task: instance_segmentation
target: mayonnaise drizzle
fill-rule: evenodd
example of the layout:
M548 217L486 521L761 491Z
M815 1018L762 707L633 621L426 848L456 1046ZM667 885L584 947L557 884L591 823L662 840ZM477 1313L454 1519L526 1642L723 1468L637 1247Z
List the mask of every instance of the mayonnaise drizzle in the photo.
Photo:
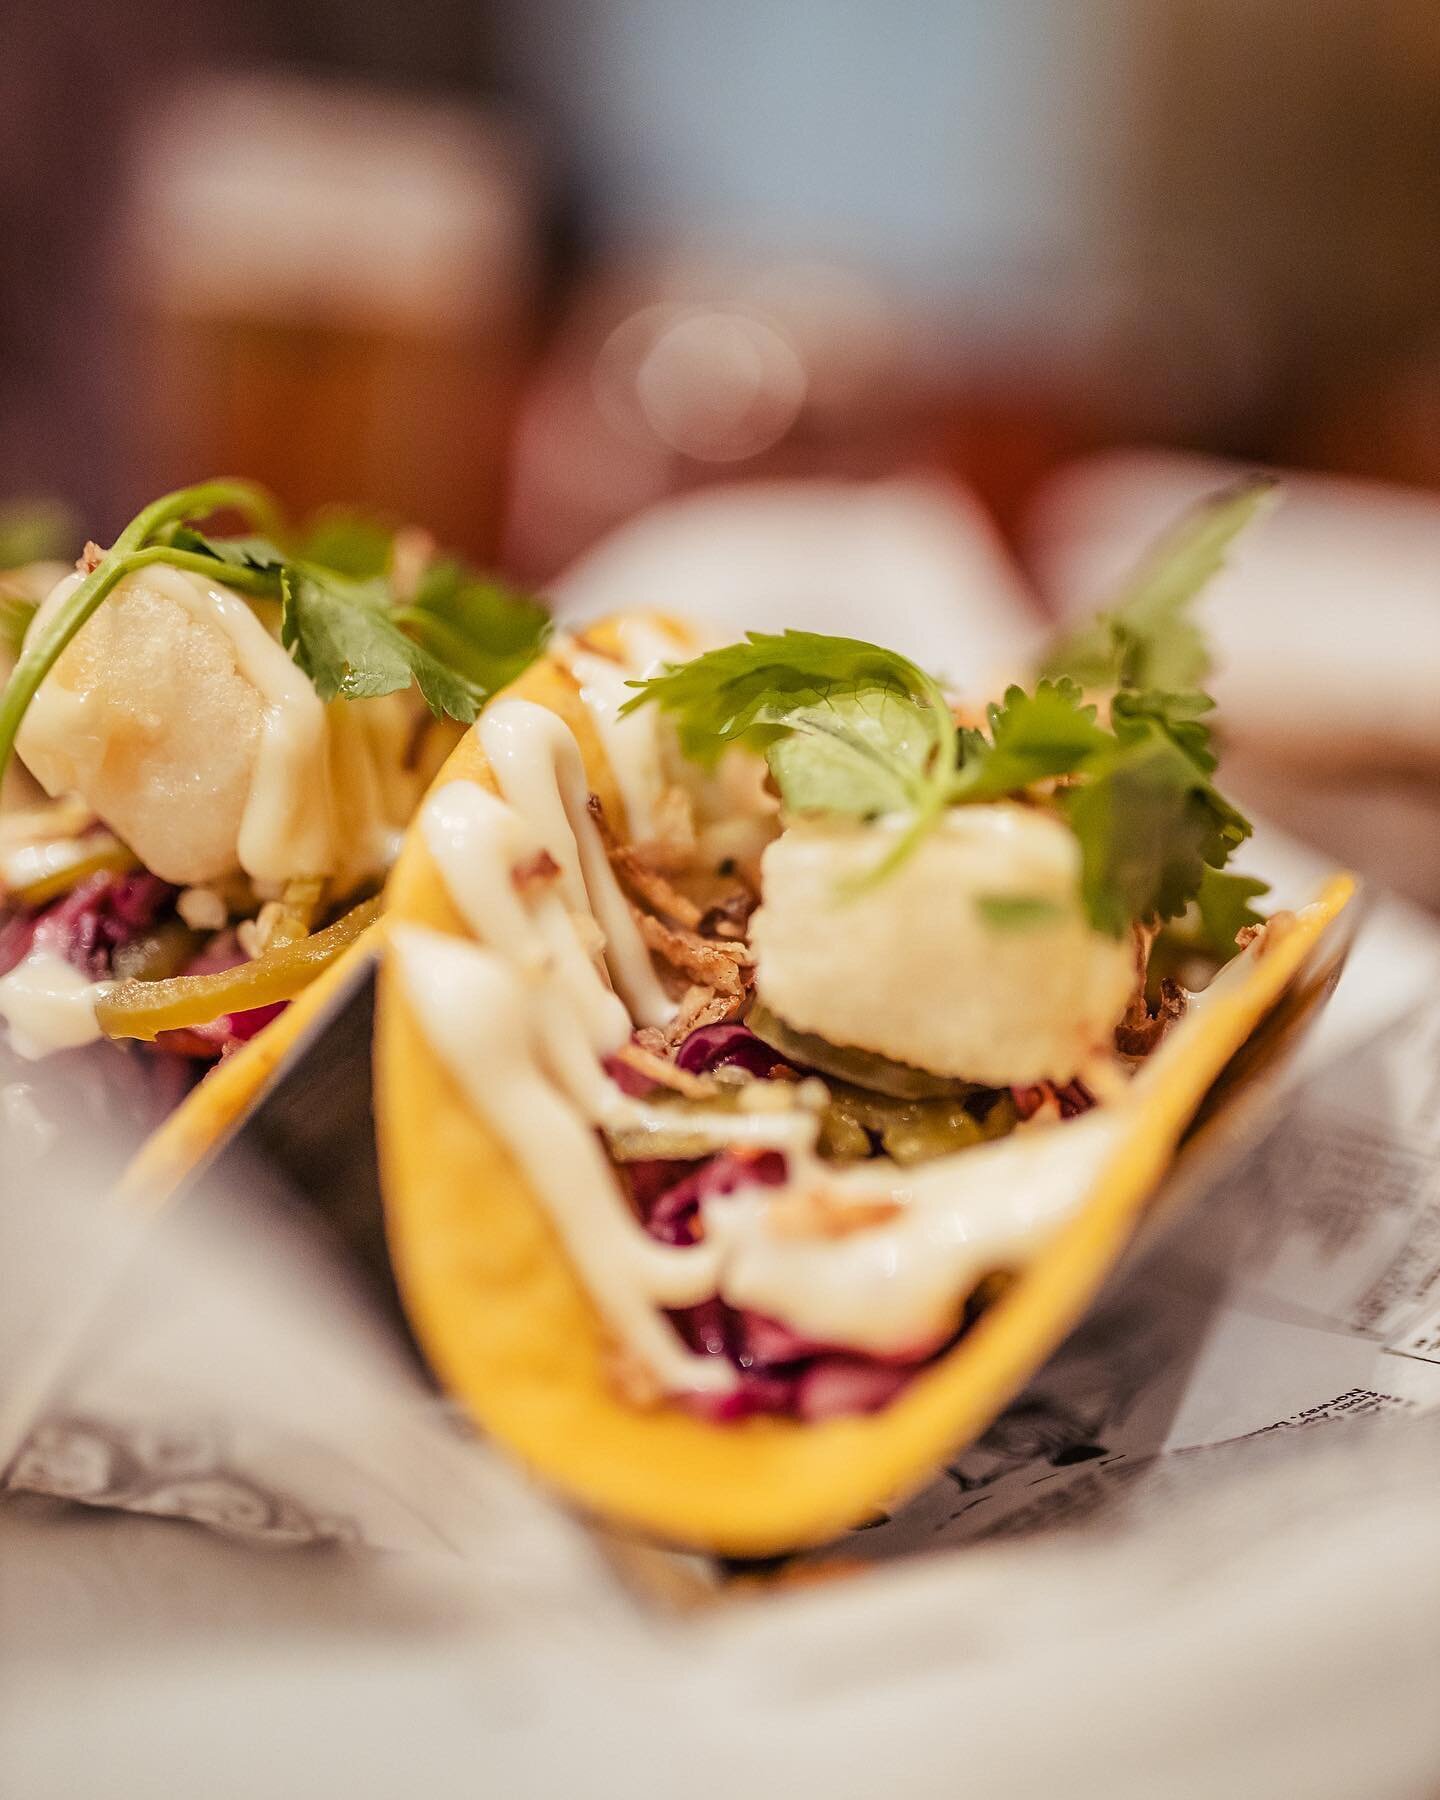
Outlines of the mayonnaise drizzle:
M127 577L116 593L134 584L182 608L197 624L224 637L239 676L253 689L260 703L260 726L235 842L235 864L257 882L276 886L298 876L329 876L343 892L389 865L395 826L408 812L414 796L401 794L387 772L398 761L409 726L398 697L327 706L248 601L217 582L160 564ZM103 747L105 695L101 684L73 690L53 675L42 683L20 732L20 754L33 755L48 785L83 786L84 756L77 760L72 746L93 746L97 764ZM40 608L41 623L62 606L84 576L75 574L58 583Z
M842 1171L813 1166L782 1188L753 1188L710 1199L703 1208L705 1242L719 1247L722 1264L720 1290L729 1303L778 1318L808 1337L882 1355L923 1351L943 1341L956 1327L960 1302L986 1274L1025 1262L1071 1213L1114 1145L1117 1119L1102 1109L1072 1122L1020 1132L1005 1140L944 1157L906 1174L883 1162ZM822 1190L833 1206L886 1198L901 1207L894 1218L834 1237L792 1236L776 1226L774 1210L805 1183Z
M427 1038L524 1172L560 1232L581 1278L618 1338L670 1392L728 1391L737 1377L724 1360L690 1353L661 1312L715 1296L764 1313L815 1340L881 1354L922 1353L953 1332L966 1296L987 1272L1027 1261L1080 1203L1114 1143L1119 1121L1106 1110L1062 1126L1032 1128L905 1173L887 1161L838 1171L815 1156L815 1119L802 1108L783 1114L686 1110L683 1121L726 1145L771 1143L785 1148L788 1178L781 1188L752 1185L704 1203L702 1241L680 1249L655 1243L637 1222L594 1129L648 1128L664 1111L622 1094L600 1066L659 988L586 806L588 791L575 738L558 716L523 699L493 705L477 727L504 799L464 782L440 788L421 813L425 843L479 946L412 927L397 927L392 942L408 995ZM816 1197L836 1216L855 1203L890 1202L893 1216L829 1235L796 1232L782 1217L787 1204ZM606 967L629 1011L620 1005L575 928L588 912L602 925ZM553 882L523 875L543 847L559 867Z
M541 844L559 864L567 902L574 913L592 912L604 935L606 961L612 979L633 1020L640 1025L666 1025L676 1011L656 976L645 944L610 865L599 831L588 812L589 788L575 737L555 713L531 701L516 698L500 700L485 711L476 728L503 797L522 815Z
M534 859L545 847L531 825L509 804L470 781L454 781L438 789L420 811L420 830L450 895L476 937L530 985L537 1016L536 1035L551 1074L589 1121L612 1132L658 1136L676 1131L675 1113L625 1094L604 1071L600 1059L618 1050L631 1035L631 1016L606 979L604 960L596 962L585 947L594 934L585 930L594 914L570 911L555 879L534 874ZM716 1149L738 1145L803 1153L813 1146L818 1127L802 1091L757 1090L756 1099L791 1101L789 1105L736 1112L688 1107L681 1122L686 1136L708 1138Z
M0 1017L8 1024L11 1049L28 1060L38 1060L57 1051L81 1047L99 1040L102 1034L95 1015L95 1002L110 990L111 983L93 981L51 949L37 945L0 981Z
M514 875L543 847L538 836L511 806L472 782L456 781L439 788L422 809L420 830L459 911L477 937L503 956L517 972L541 984L546 1001L558 1000L579 1024L590 1049L601 1055L617 1050L631 1034L630 1016L582 946L565 903L553 882L533 882L529 905L522 898Z
M489 1122L545 1206L592 1298L622 1342L671 1391L730 1392L736 1374L722 1359L691 1353L657 1308L694 1304L714 1291L715 1259L708 1247L676 1248L654 1241L626 1209L604 1151L583 1113L546 1065L553 1043L538 1031L533 992L496 952L412 926L398 926L390 942L422 1028L475 1107Z
M664 663L683 657L685 648L670 634L645 619L626 619L617 626L619 661L582 648L572 640L560 646L562 656L580 687L581 697L592 715L624 806L629 838L641 843L654 835L656 809L666 782L660 747L657 710L652 707L621 716L621 709L636 696L630 682L655 674Z
M197 621L219 629L229 641L239 673L256 689L263 707L260 740L236 843L239 867L256 880L282 882L298 874L329 874L335 859L323 780L326 730L325 708L312 685L240 595L188 573L159 566L146 571L145 582L185 607Z

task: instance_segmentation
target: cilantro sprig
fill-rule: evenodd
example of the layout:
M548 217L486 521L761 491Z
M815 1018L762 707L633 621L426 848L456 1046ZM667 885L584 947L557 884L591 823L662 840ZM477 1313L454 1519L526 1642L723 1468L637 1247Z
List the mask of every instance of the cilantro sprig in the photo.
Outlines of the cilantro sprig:
M908 813L911 823L875 873L882 874L903 858L942 813L959 748L959 733L940 682L900 654L859 640L788 629L782 634L749 633L744 642L711 651L634 686L639 690L622 710L627 714L645 703L656 703L674 719L683 753L710 766L726 748L739 745L764 754L787 807L794 812L829 812L859 818Z
M295 549L287 548L277 507L265 490L247 481L219 478L164 496L141 511L39 631L26 631L18 661L0 697L0 774L8 763L20 723L43 680L78 631L127 575L157 563L213 578L241 594L281 604L281 641L323 699L375 697L417 684L431 710L470 724L489 695L512 679L540 652L548 632L548 618L538 603L470 573L455 562L431 562L413 595L401 601L384 576L390 535L373 524L335 515ZM235 514L249 529L245 535L213 537L195 525L219 513Z
M1254 475L1198 504L1145 558L1110 607L1055 641L1039 671L1044 677L1073 679L1086 689L1192 690L1207 678L1212 668L1207 640L1193 616L1193 602L1222 569L1235 539L1273 502L1276 483L1270 478Z
M673 718L683 753L706 765L735 744L764 755L787 811L868 819L900 815L909 825L871 878L880 877L911 851L947 807L1026 795L1055 807L1081 845L1083 901L1095 928L1119 937L1137 920L1175 918L1197 901L1209 937L1252 917L1248 903L1264 886L1221 872L1251 825L1213 784L1216 762L1208 719L1214 702L1195 685L1208 667L1208 653L1189 614L1190 604L1269 490L1257 482L1201 509L1142 570L1113 611L1052 655L1032 691L1014 685L987 711L985 729L958 728L941 683L899 654L859 641L804 632L757 634L641 681L625 710L653 703ZM982 911L999 928L1037 922L1023 897L999 895ZM1079 677L1090 687L1110 689L1107 720L1085 696Z

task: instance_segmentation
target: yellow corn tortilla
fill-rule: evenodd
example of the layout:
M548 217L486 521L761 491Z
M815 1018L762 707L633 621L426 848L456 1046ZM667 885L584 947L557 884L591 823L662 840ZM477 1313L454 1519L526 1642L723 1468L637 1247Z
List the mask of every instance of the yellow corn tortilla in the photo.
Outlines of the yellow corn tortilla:
M397 971L381 967L376 1039L376 1116L391 1257L413 1328L440 1377L481 1427L572 1500L608 1522L670 1544L739 1556L763 1556L825 1542L921 1485L955 1451L983 1431L1074 1325L1127 1245L1204 1096L1263 1018L1317 960L1319 940L1354 895L1353 879L1339 875L1253 960L1244 978L1197 1013L1187 1054L1150 1092L1073 1220L956 1345L879 1413L809 1423L769 1416L715 1425L668 1404L643 1409L622 1399L607 1376L605 1330L546 1213L508 1152L468 1104L414 1019ZM594 726L569 674L549 660L533 666L510 691L556 710L575 731L591 783L617 832L624 814ZM388 917L467 936L418 830L411 829L388 890ZM496 784L474 733L455 750L440 779Z

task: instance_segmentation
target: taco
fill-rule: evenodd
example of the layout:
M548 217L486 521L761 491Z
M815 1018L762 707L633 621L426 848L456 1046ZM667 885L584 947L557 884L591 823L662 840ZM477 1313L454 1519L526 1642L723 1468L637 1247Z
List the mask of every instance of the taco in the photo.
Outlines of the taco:
M184 1119L172 1129L165 1160L177 1175L253 1095L295 1024L266 1041L289 1004L357 952L379 910L379 891L416 801L485 698L522 670L547 629L543 610L439 556L425 535L331 513L300 535L285 532L267 495L246 482L212 481L165 497L145 509L106 551L89 543L73 572L29 568L0 584L11 666L0 700L0 771L21 765L35 786L0 812L0 1016L12 1060L62 1055L75 1079L58 1087L68 1106L82 1093L120 1098L133 1123L161 1117L204 1078ZM246 535L208 535L197 527L219 513L239 522Z
M971 712L928 672L877 645L792 631L701 650L679 623L630 617L563 640L482 713L418 814L392 878L377 1027L377 1115L391 1252L415 1330L439 1372L483 1428L594 1515L673 1544L754 1557L824 1541L916 1487L992 1418L1076 1320L1130 1238L1207 1092L1267 1015L1319 961L1317 946L1353 889L1338 877L1307 907L1261 918L1263 883L1225 867L1251 828L1218 788L1190 601L1260 497L1249 489L1191 519L1110 614L1055 652L1043 677Z

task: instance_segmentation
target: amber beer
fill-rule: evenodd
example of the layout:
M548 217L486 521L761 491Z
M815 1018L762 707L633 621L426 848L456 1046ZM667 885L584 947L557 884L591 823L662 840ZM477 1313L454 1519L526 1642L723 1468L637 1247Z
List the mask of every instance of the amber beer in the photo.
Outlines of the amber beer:
M504 453L527 341L532 289L532 190L526 158L509 129L469 110L407 101L329 82L221 79L179 100L150 131L142 147L125 256L145 349L139 404L146 433L135 484L141 494L193 478L196 470L238 469L263 479L298 513L344 498L425 524L444 541L482 556L494 546Z

